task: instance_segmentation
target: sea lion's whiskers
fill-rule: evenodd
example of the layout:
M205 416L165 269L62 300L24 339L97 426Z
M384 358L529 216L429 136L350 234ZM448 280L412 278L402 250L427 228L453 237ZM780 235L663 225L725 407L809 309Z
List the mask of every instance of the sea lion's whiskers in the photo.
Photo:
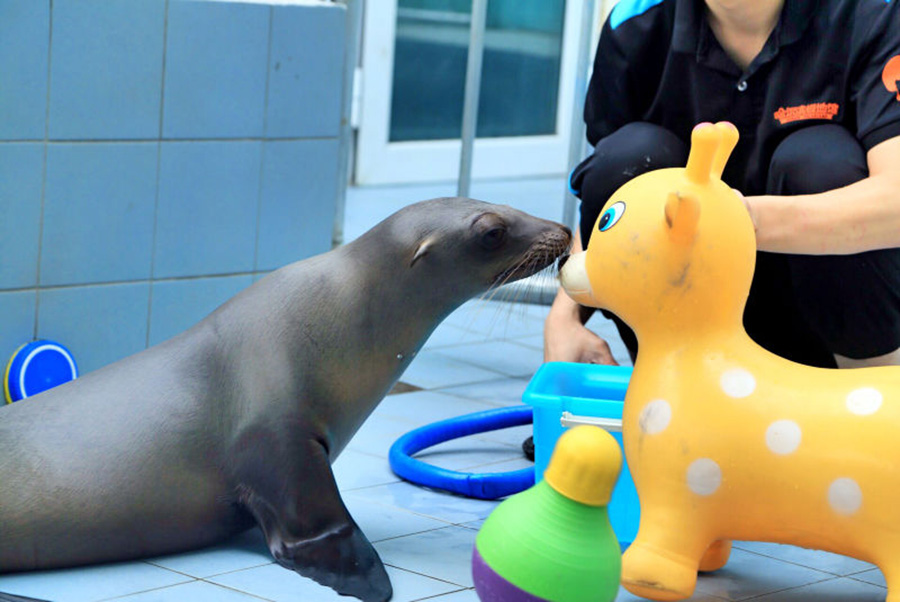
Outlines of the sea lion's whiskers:
M506 326L510 326L511 318L515 316L522 322L530 318L527 310L528 300L528 287L536 283L533 279L531 284L523 280L519 280L509 283L506 278L503 282L485 292L478 300L485 303L492 302L503 305L495 305L496 309L495 315L489 328L491 332L499 322L504 321ZM543 255L533 256L520 263L515 269L524 268L528 273L540 266L547 265L553 255L550 251L544 251ZM537 280L554 277L545 274L546 269L533 272L532 277L537 276ZM470 324L474 322L476 315L470 318Z

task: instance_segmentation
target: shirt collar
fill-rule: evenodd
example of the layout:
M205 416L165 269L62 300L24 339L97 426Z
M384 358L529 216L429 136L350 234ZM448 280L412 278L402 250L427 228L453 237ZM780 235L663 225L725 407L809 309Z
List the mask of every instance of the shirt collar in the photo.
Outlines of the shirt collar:
M708 27L705 18L705 4L703 0L677 0L676 5L672 47L674 51L699 54L702 50L701 45L703 38L702 32ZM779 48L797 41L802 36L812 19L820 0L786 0L775 31Z
M779 41L782 47L795 42L799 40L806 30L812 21L820 0L786 0L780 20L781 33Z

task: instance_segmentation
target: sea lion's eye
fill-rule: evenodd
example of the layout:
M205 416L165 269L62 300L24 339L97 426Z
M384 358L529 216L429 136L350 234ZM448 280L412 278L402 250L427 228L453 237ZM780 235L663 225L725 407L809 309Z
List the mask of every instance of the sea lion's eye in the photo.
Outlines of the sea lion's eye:
M615 203L606 210L600 218L597 225L599 231L603 232L608 230L614 226L621 218L624 213L626 205L620 201Z
M508 230L506 223L498 215L487 213L482 215L476 220L475 225L480 235L479 241L482 246L489 250L495 250L501 247L506 241Z
M483 236L482 239L484 246L490 249L495 249L500 247L505 242L507 231L504 226L495 226L487 231Z

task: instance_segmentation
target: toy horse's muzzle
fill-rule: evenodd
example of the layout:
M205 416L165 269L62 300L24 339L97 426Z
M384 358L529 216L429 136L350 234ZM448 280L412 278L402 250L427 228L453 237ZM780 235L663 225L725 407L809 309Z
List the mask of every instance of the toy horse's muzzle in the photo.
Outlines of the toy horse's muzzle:
M562 287L573 300L582 305L593 307L599 307L599 303L594 296L592 290L585 267L585 253L581 252L561 257L559 261L559 276Z

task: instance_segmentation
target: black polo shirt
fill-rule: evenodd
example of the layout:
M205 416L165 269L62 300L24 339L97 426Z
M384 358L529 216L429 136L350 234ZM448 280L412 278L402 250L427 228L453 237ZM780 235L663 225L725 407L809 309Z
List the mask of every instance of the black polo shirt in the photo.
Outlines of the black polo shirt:
M724 180L748 195L764 194L768 167L775 148L790 132L813 124L838 123L853 132L866 150L900 133L900 0L786 0L778 23L759 55L746 70L741 70L720 46L705 17L705 3L701 0L620 0L603 26L585 105L588 141L592 144L629 122L645 121L665 127L689 143L691 129L700 122L731 121L740 130L740 141L726 169Z

